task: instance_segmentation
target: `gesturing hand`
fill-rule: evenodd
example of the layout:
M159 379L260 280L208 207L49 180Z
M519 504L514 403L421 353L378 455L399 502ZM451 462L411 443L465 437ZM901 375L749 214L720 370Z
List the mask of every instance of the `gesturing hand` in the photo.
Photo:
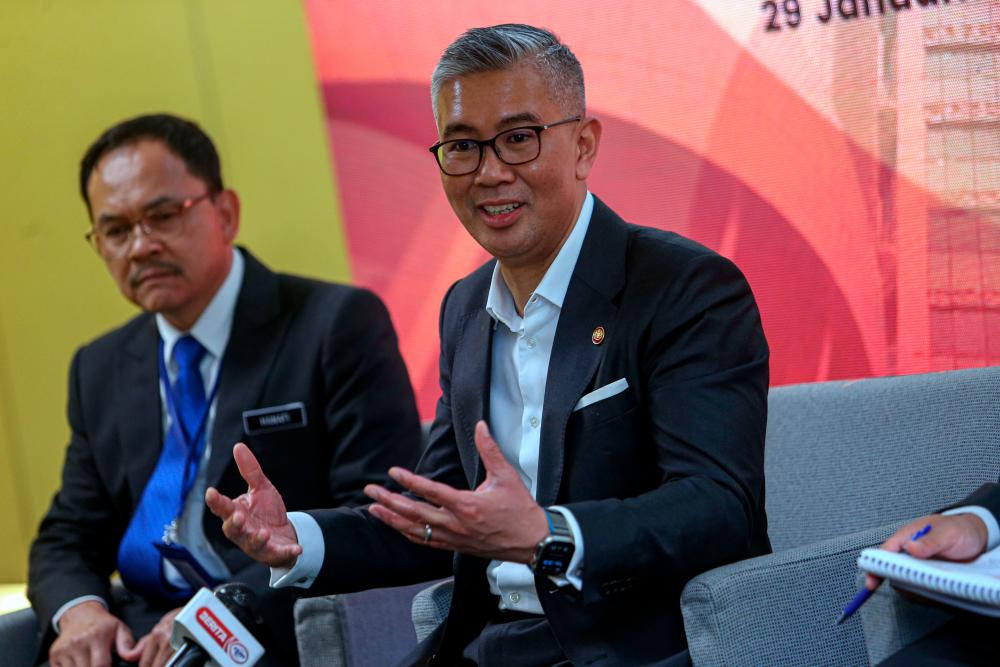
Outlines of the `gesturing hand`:
M389 475L405 488L430 502L421 502L373 484L366 486L365 493L376 502L369 507L372 514L401 533L412 542L491 559L525 563L530 561L536 545L548 532L548 523L543 509L536 503L516 471L504 457L498 445L492 438L485 421L476 424L475 442L486 471L486 478L475 491L459 490L399 468L390 468ZM426 539L428 525L431 530L431 540Z
M119 650L120 657L127 662L138 662L139 667L163 667L173 655L174 651L170 644L174 620L182 608L177 608L166 613L148 634L141 638L132 649L125 651Z
M988 531L984 522L973 514L963 514L949 515L934 514L917 519L900 528L879 547L885 550L895 552L903 551L916 558L936 558L955 561L969 560L982 554L987 544ZM883 580L868 573L865 586L871 590L875 590ZM913 540L912 536L929 524L931 530L917 540Z
M210 487L206 492L205 501L210 510L223 521L223 533L247 554L256 560L272 567L287 568L293 565L302 550L294 528L288 520L285 505L278 491L264 474L256 458L245 444L237 443L232 450L240 473L248 485L248 491L234 500L227 497Z

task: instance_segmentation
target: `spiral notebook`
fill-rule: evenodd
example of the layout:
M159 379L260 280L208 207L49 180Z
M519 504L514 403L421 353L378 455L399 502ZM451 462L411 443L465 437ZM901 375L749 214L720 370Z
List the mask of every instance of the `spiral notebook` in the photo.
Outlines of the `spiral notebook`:
M921 560L903 553L895 553L877 549L865 549L859 557L858 565L861 570L886 578L895 586L944 603L981 614L1000 617L1000 546L965 564L940 560Z

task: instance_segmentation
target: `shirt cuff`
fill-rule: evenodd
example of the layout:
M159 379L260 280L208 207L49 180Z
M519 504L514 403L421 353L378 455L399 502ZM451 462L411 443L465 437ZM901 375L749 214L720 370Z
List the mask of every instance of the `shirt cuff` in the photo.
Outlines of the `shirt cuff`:
M73 599L67 602L56 611L52 618L52 624L56 634L60 634L59 622L62 616L71 608L81 603L88 601L94 601L98 602L108 610L108 603L101 597L93 595L85 595Z
M572 513L564 507L558 506L554 506L547 508L561 514L566 520L572 535L575 547L574 552L565 575L550 577L550 579L559 586L571 585L578 591L582 590L583 586L582 578L583 574L582 566L584 551L584 542L581 528Z
M990 511L983 507L977 506L965 506L948 510L942 513L949 516L959 514L973 514L982 520L986 525L988 532L987 543L985 551L989 551L1000 545L1000 525L994 515Z
M321 570L325 555L325 544L321 528L314 518L305 512L291 512L286 515L296 532L298 541L303 550L291 568L270 568L270 587L279 588L291 586L302 588L310 588Z

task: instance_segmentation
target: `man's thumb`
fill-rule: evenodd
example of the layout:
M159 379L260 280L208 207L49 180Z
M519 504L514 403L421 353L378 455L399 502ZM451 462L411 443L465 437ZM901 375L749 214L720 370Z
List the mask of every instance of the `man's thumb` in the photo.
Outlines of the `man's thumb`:
M146 641L146 636L136 645L133 634L129 627L123 622L119 622L116 630L115 641L116 651L121 658L130 662L135 662L141 657L142 651Z

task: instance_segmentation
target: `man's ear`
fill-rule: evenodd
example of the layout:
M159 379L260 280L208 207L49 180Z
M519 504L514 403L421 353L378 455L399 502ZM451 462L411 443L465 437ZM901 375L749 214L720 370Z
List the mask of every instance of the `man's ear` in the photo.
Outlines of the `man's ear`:
M220 215L223 233L227 242L233 242L238 234L240 223L240 201L238 196L235 191L228 189L224 189L215 196L215 206Z
M596 117L586 117L580 121L581 125L578 131L577 144L576 176L578 180L586 180L595 163L598 152L602 131L602 125Z

